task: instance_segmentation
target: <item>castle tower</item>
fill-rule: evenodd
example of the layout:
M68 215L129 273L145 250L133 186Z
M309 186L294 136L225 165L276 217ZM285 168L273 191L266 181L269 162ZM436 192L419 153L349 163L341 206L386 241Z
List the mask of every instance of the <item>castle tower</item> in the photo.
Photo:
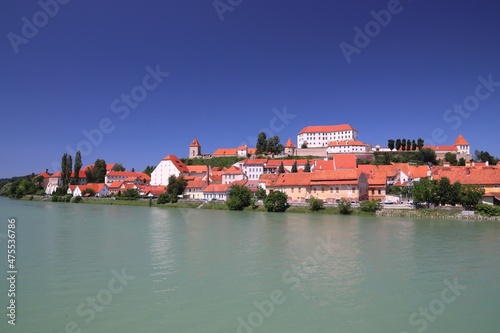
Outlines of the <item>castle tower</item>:
M289 138L284 147L284 153L287 155L291 156L295 155L296 146L294 144L290 138Z
M189 158L195 158L201 155L201 146L196 138L194 138L189 148Z
M470 155L470 147L469 143L465 140L463 136L460 134L457 138L454 144L454 145L457 149L457 153L460 155Z

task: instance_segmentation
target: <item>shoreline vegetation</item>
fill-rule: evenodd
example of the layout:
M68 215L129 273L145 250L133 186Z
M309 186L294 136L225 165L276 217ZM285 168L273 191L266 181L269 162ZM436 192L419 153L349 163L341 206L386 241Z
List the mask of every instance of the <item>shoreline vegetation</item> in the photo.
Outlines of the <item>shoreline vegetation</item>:
M489 216L481 214L462 214L462 210L458 209L436 208L421 208L419 209L406 207L402 208L393 207L389 208L383 208L374 212L364 212L359 207L351 208L350 215L381 217L397 218L428 219L455 220L488 221L500 221L500 216ZM118 200L110 198L83 198L78 203L89 204L99 204L114 205L137 206L165 208L203 209L220 210L230 210L227 204L222 202L210 202L179 201L175 203L157 204L155 201L147 199L129 200ZM342 215L338 206L327 206L322 209L313 212L309 206L299 206L291 205L286 209L285 213L332 215ZM21 200L29 201L52 202L50 199L43 196L25 196ZM263 205L258 205L254 207L250 206L242 210L244 211L267 212ZM74 204L74 202L64 202L67 203Z

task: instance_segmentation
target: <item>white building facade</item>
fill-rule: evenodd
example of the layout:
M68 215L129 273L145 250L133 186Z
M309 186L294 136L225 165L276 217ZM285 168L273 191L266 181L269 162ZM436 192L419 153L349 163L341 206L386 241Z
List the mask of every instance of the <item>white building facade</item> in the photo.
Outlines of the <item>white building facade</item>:
M301 148L305 142L306 146L307 144L307 148L327 147L331 141L344 141L348 140L353 141L358 141L358 131L348 124L340 124L342 125L324 126L308 126L304 128L298 133L297 140L297 147Z
M151 185L156 186L160 185L163 186L167 186L169 177L173 175L178 178L182 174L189 174L189 171L186 165L175 156L173 155L168 155L163 158L151 174Z

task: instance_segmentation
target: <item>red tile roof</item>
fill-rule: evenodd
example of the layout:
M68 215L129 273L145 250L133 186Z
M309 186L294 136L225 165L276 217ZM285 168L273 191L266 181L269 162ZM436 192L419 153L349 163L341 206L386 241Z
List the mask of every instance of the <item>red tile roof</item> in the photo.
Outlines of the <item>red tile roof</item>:
M315 172L321 170L334 170L334 167L333 160L326 160L317 159L310 163L315 165L313 171Z
M39 177L43 177L43 178L47 179L51 177L51 175L44 171L45 172L42 172L39 174L35 176L35 178Z
M484 167L480 168L468 167L451 167L435 166L431 168L432 176L434 179L438 180L443 177L447 177L451 183L458 181L463 184L486 185L500 185L500 169L493 167Z
M325 126L308 126L302 129L299 133L299 134L306 133L317 133L326 132L324 133L332 132L345 131L349 131L351 130L356 131L355 129L348 124L339 124L341 125Z
M357 167L357 160L356 155L352 154L335 154L333 157L333 162L334 168L335 170L344 169L356 169Z
M205 165L187 165L187 167L190 173L205 173L207 172L207 168L210 169L210 167Z
M170 160L178 170L179 172L184 173L189 173L189 171L186 165L175 156L176 155L169 155L165 156L162 160Z
M422 148L427 148L431 149L435 151L444 151L448 152L448 151L452 152L456 152L457 151L457 147L455 146L439 145L441 146L425 146Z
M210 184L202 191L205 193L209 193L216 192L220 193L221 192L227 192L230 188L233 185L231 184Z
M242 174L242 170L240 168L233 166L231 166L231 167L224 171L223 170L223 174L240 175Z
M243 161L243 164L248 165L263 165L269 160L265 159L247 159Z
M284 147L287 148L294 148L296 147L290 138L289 138L286 143Z
M247 145L243 145L241 146L240 146L236 149L241 150L247 150Z
M190 189L197 188L204 188L207 186L207 182L201 178L199 177L195 177L194 179L187 182L186 188L192 188Z
M338 141L333 141L329 142L328 146L330 147L343 146L366 146L366 144L360 141L350 140L336 140Z
M256 150L258 149L255 148L247 148L247 150L248 154L253 155L257 154L256 153Z
M454 143L455 147L457 145L469 145L469 144L464 138L461 134L457 137L457 138Z
M236 156L238 153L238 149L236 148L219 148L211 155L216 156Z
M194 138L190 145L190 147L199 147L201 146L196 138Z

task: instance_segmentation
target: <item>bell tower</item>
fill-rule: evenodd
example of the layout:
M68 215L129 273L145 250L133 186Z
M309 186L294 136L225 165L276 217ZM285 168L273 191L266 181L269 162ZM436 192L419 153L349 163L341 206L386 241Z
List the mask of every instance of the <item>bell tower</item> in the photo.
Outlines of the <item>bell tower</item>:
M201 146L196 138L194 138L189 148L189 158L195 158L201 155Z

